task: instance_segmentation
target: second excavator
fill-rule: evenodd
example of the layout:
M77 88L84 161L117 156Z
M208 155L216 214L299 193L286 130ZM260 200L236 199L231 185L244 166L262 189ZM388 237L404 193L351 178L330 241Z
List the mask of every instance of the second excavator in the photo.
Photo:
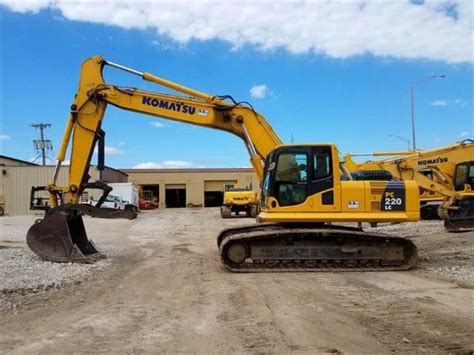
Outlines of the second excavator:
M236 186L230 185L226 185L224 191L223 199L223 203L220 208L221 218L228 218L232 217L232 213L239 217L239 213L242 212L248 217L255 218L257 214L258 204L258 194L252 188L247 186L243 187Z
M417 257L417 247L409 240L399 237L366 232L354 227L334 225L341 222L394 222L415 221L419 219L419 189L414 181L358 181L344 180L341 173L338 148L333 144L302 144L284 145L263 116L245 102L238 102L229 96L213 96L169 81L159 77L107 61L98 55L86 60L82 66L78 90L74 99L57 159L58 163L51 182L46 188L50 195L49 207L44 219L30 227L27 236L28 245L37 254L47 260L62 262L89 262L101 255L87 236L81 214L89 212L77 208L81 193L89 186L101 185L89 181L88 171L95 144L104 137L101 126L107 104L123 109L229 132L243 140L250 156L250 161L261 182L261 211L256 219L263 223L224 230L217 239L221 260L230 270L244 272L266 271L371 270L407 270L415 264ZM112 85L105 82L102 73L105 66L122 70L181 93L181 95L171 95ZM69 170L68 186L58 186L56 182L71 137L72 141Z
M470 230L474 229L474 141L467 139L458 143L431 149L407 152L381 152L369 154L374 156L391 155L396 155L388 159L368 161L363 163L356 163L350 153L345 156L344 166L355 178L362 177L375 176L380 179L383 175L386 179L407 180L415 180L420 188L421 212L423 217L430 218L437 214L444 222L446 229L454 232Z

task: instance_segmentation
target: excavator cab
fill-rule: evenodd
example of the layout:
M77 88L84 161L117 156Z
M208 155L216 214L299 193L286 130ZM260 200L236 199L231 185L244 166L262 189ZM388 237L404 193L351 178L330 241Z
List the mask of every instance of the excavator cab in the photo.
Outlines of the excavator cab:
M294 206L302 203L311 195L333 187L332 160L332 153L330 145L320 145L316 146L284 146L277 149L268 157L265 174L262 184L262 206L266 206L268 197L270 196L274 197L273 207L280 206ZM308 156L312 156L313 162L308 162Z
M444 224L447 230L451 232L460 232L474 230L473 220L474 212L474 161L467 161L456 164L454 179L454 190L460 194L462 197L454 201L449 209L441 209L438 211L444 220Z
M340 165L338 149L334 144L307 144L303 145L281 145L268 155L266 162L261 188L261 212L258 217L261 222L292 223L355 222L395 222L416 221L419 217L419 192L418 187L415 183L408 181L404 182L384 179L348 180L343 177L344 172L339 169Z
M469 161L467 162L463 162L456 165L455 174L454 187L455 191L474 191L474 161Z

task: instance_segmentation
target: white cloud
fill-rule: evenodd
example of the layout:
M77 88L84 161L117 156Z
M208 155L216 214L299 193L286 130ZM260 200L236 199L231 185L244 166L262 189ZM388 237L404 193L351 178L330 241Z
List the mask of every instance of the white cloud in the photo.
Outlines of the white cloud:
M11 139L11 137L5 134L0 134L0 140L7 140Z
M267 86L264 84L260 84L262 85L255 85L249 90L252 97L255 98L265 98L267 94L268 90Z
M155 122L151 122L151 125L156 128L161 128L166 126L166 125L158 121L153 121Z
M104 152L105 156L114 156L121 155L123 154L123 150L119 148L112 146L105 145ZM96 147L94 150L94 154L98 154L98 148L96 145Z
M192 163L187 161L173 160L168 160L170 161L165 161L161 164L166 168L185 168L190 167L193 165Z
M459 137L461 138L466 136L470 134L470 131L464 131L460 133Z
M438 107L443 107L448 105L448 101L446 100L436 100L430 103L432 104L430 105Z
M6 5L11 10L16 12L25 13L30 12L35 14L44 9L50 6L51 1L47 0L32 0L34 1L12 0L14 1L0 0L0 4Z
M459 106L463 107L467 105L467 101L466 101L462 99L458 98L454 100L453 99L453 104Z
M120 149L112 146L108 146L106 145L104 149L104 154L107 156L114 156L123 154L123 150Z
M161 163L152 162L148 162L140 163L134 166L133 168L136 169L169 169L190 168L194 166L191 162L178 160L168 160L170 161L165 161Z
M159 169L164 167L161 164L152 162L142 162L144 163L140 163L134 166L133 169Z
M426 1L422 4L414 4L409 1L361 1L274 2L270 1L249 2L190 2L186 1L164 2L134 2L132 7L129 2L112 0L93 3L95 11L91 11L91 1L45 0L32 2L0 0L1 4L13 11L36 13L44 8L58 11L65 19L117 26L127 29L155 30L161 36L159 41L167 38L181 45L193 40L205 41L218 39L228 42L235 51L247 44L264 51L282 48L294 54L307 53L320 54L335 58L345 58L369 53L375 56L414 59L426 59L457 63L473 61L472 50L473 23L472 18L473 5L471 1L454 0Z
M431 105L437 107L444 107L449 105L453 105L463 107L467 105L467 101L464 100L460 98L455 98L457 99L445 100L436 100L431 102Z

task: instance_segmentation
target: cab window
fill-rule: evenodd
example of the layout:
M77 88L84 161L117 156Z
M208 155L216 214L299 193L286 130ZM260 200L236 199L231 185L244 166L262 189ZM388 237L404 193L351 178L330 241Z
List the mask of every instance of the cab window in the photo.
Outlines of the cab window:
M283 153L279 155L278 159L276 177L276 181L285 181L294 183L307 180L307 157L305 153Z
M267 170L264 176L263 180L261 184L261 206L266 206L269 194L269 189L270 177L271 171L269 170Z
M330 148L324 148L317 152L313 156L313 180L317 180L322 179L329 177L332 173L331 160L331 152Z
M307 196L307 182L308 178L307 165L307 157L306 153L285 153L280 154L278 158L275 177L275 184L278 203L282 206L287 206L299 204L305 201Z
M468 182L466 182L470 185L471 189L474 189L474 164L471 164L469 168L468 178Z
M455 180L454 186L456 191L461 191L464 189L464 185L468 182L466 180L469 167L467 164L461 164L456 167Z

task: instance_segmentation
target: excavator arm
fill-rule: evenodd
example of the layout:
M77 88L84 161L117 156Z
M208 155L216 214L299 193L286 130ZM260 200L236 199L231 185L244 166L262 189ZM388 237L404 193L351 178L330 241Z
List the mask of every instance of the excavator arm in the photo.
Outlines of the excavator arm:
M249 105L242 103L225 101L223 97L214 96L197 91L152 75L148 73L142 73L105 60L98 56L86 60L82 66L78 91L72 105L58 156L58 164L52 181L48 188L51 194L50 204L53 208L58 206L58 192L67 192L67 202L71 204L78 203L81 193L87 186L88 172L95 145L102 135L101 125L107 105L110 104L122 109L190 124L222 130L234 134L243 140L250 156L251 163L259 179L263 176L263 161L270 151L282 143L266 120ZM146 91L133 88L121 87L105 83L102 72L106 65L140 76L143 80L155 83L184 94L180 96ZM56 185L59 170L72 137L72 144L70 161L68 186L60 187Z
M58 162L51 183L46 187L32 187L32 209L46 209L45 219L31 227L27 234L27 242L31 250L44 259L59 262L92 262L101 255L87 236L82 219L82 214L108 218L123 217L125 212L104 209L99 207L111 189L102 181L89 182L88 172L95 147L99 141L99 166L103 165L104 132L101 127L107 105L111 104L121 109L181 122L225 131L234 134L243 140L250 156L250 161L259 179L263 176L265 158L271 151L282 143L263 116L254 110L249 104L237 102L230 96L213 96L172 82L148 73L144 73L107 61L98 55L84 61L81 69L79 86L72 105L57 158ZM127 87L122 87L106 83L103 76L103 70L106 65L139 76L144 80L178 92L182 95L173 95L148 91ZM103 190L102 196L94 207L79 203L82 192L89 188L97 188ZM71 142L68 186L58 186L57 182L60 170ZM36 206L34 194L41 190L47 190L49 194L49 206Z

